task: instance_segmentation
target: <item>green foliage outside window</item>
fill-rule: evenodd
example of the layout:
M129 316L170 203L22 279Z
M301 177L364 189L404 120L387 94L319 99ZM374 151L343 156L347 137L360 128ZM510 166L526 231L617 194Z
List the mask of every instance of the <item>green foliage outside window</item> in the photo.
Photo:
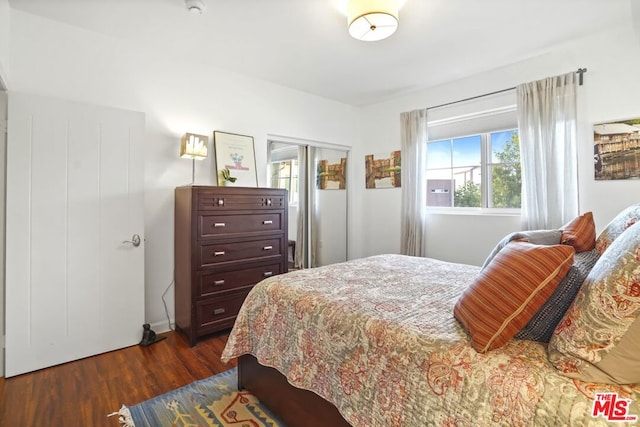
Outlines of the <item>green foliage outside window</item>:
M495 208L521 208L521 170L519 140L518 134L514 130L511 134L510 140L506 142L502 151L494 153L497 162L491 166L491 194L490 207ZM480 185L470 181L464 185L456 189L454 193L454 207L482 207L482 198Z
M481 192L480 186L470 181L463 186L455 190L454 197L454 207L482 207Z
M497 208L521 208L521 183L522 185L519 140L518 133L513 132L510 141L506 143L504 149L500 152L494 153L501 164L492 166L492 207Z

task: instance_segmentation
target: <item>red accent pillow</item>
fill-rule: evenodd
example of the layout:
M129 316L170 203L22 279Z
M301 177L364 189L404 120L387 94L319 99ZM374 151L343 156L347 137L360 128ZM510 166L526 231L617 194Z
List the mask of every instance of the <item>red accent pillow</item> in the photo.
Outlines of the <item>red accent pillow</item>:
M574 247L576 252L585 252L594 249L596 244L596 230L592 212L587 212L582 215L577 217L573 220L561 228L563 230L561 243L569 245Z
M514 241L503 248L481 272L474 282L466 289L454 307L454 315L466 329L471 339L474 349L482 353L503 346L519 331L526 325L533 316L548 299L573 265L574 249L569 245L537 245L526 242Z

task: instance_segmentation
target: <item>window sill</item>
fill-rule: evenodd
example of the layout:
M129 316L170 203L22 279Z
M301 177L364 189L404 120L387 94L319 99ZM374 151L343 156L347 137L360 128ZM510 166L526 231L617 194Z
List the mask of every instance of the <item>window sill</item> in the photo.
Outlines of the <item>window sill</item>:
M515 209L481 208L448 208L426 207L426 215L447 215L470 216L496 216L515 217L521 215L521 209Z

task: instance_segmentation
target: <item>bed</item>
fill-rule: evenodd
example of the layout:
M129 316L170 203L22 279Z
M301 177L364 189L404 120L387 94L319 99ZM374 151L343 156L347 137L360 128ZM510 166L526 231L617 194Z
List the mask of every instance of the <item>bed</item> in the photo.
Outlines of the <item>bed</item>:
M460 320L461 302L487 268L446 262L433 259L390 254L370 257L319 268L295 271L266 279L254 287L241 309L222 356L223 361L239 358L239 386L252 392L289 426L377 426L604 425L611 419L634 425L640 410L640 384L615 380L604 382L585 381L583 377L600 362L583 355L589 362L575 361L582 348L595 349L592 343L571 353L571 344L579 343L580 337L573 337L574 327L585 330L573 316L582 314L575 303L558 319L561 332L555 332L550 344L527 339L508 338L490 348L478 343L472 327ZM599 250L604 251L588 276L595 284L611 263L604 262L605 255L627 261L635 256L640 265L640 223L634 227L629 223L627 214L627 225L615 236L611 223L598 239ZM501 244L506 248L495 251L496 261L508 248L542 246L511 237ZM640 309L640 293L626 308L624 323L630 326ZM582 285L575 300L585 301L592 297ZM612 396L624 405L624 412L613 412ZM638 362L632 355L632 371L637 372ZM618 240L627 242L625 248L618 248ZM604 400L596 406L594 414L594 399ZM636 234L616 239L629 231Z

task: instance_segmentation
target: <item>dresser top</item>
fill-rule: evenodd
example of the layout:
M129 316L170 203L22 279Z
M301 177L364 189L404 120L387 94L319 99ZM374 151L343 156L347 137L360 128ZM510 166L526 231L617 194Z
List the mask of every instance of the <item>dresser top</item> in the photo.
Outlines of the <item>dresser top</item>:
M267 192L274 192L281 193L287 191L286 189L275 188L261 187L252 187L230 186L217 186L195 185L188 185L176 187L176 190L180 190L205 191L219 191L227 193L231 193L236 192L236 193L251 192L253 193L258 192L262 193Z

